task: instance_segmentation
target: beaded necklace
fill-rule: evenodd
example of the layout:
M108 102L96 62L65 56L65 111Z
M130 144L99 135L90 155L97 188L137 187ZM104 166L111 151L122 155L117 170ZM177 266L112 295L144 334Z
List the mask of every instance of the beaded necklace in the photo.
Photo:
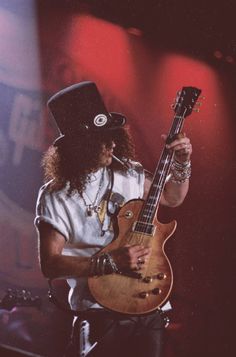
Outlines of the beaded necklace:
M86 206L86 210L87 216L91 217L94 213L98 213L101 208L98 204L99 195L101 191L102 185L103 187L104 180L105 168L103 168L97 192L96 191L95 199L92 201L86 192L85 194L90 202L91 203L86 202L84 195L83 193L81 196L83 201L85 206Z

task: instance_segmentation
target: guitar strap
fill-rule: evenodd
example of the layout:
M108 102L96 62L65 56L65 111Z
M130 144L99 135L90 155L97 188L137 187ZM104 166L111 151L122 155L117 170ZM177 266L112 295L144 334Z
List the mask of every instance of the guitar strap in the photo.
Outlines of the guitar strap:
M107 215L111 217L115 213L110 212L109 207L109 202L111 198L113 188L114 184L114 173L113 168L110 168L110 178L111 182L110 187L107 193L105 198L107 202Z

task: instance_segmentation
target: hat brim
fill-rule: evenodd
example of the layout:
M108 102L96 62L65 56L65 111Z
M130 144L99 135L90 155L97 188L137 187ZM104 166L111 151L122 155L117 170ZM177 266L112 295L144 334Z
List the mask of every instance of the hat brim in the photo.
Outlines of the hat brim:
M110 112L110 113L112 120L110 122L110 126L109 124L106 128L105 126L104 129L112 129L116 128L114 129L124 126L126 123L126 117L123 115L119 113L114 112Z
M88 131L95 132L107 130L117 129L124 126L125 125L127 120L125 116L119 113L114 112L110 112L110 117L111 119L108 124L101 128L93 128L81 127L81 132L90 132ZM54 140L53 145L53 146L57 146L62 144L62 143L66 141L67 137L66 135L62 134L59 137ZM77 135L74 136L77 138ZM71 135L70 138L71 140Z

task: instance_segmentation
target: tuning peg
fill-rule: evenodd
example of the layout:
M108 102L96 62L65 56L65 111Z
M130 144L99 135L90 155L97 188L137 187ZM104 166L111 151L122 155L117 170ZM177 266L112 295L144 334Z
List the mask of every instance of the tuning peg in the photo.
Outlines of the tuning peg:
M199 99L205 100L207 98L204 96L200 96Z
M193 111L199 113L200 111L200 109L198 108L194 108Z
M196 101L195 106L202 106L202 102L197 102Z

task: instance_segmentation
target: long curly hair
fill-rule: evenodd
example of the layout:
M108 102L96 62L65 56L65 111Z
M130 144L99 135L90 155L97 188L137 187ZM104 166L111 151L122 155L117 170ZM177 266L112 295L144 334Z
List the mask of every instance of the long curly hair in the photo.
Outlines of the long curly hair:
M76 138L78 139L65 138L59 142L57 146L51 145L44 155L42 161L42 165L44 172L45 181L51 180L49 187L49 191L56 191L61 189L68 185L68 193L69 195L75 192L82 194L89 179L89 174L99 168L99 158L103 145L109 148L114 140L116 146L114 149L114 154L121 158L123 157L129 160L135 159L135 152L133 140L129 130L127 127L118 128L99 132L81 132ZM127 169L113 159L111 166L114 170L123 171Z

